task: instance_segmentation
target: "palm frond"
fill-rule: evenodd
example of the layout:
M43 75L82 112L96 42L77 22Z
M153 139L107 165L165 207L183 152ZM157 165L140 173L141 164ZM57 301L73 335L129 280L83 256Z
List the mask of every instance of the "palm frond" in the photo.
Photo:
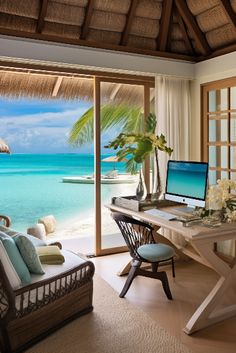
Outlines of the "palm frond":
M142 116L140 116L140 108L124 105L107 104L102 106L101 111L101 131L103 132L108 130L117 126L122 130L131 131L139 131L141 127ZM93 130L94 112L93 106L91 107L79 118L73 126L70 132L69 139L69 143L75 146L80 146L86 143L93 141L94 134Z

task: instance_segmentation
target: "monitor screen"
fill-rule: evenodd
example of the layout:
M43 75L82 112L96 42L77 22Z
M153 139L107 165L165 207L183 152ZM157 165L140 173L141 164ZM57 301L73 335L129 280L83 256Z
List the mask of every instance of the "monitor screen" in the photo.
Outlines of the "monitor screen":
M165 198L169 200L178 201L176 202L186 203L191 206L195 206L204 207L207 188L208 172L208 163L202 162L179 161L175 161L169 160L167 170L166 189Z

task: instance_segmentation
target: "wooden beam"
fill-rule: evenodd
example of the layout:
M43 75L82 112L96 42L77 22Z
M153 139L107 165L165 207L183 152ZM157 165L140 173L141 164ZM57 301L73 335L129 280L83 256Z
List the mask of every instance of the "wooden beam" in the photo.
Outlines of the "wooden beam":
M42 33L43 28L45 23L45 19L46 13L47 12L48 0L41 0L41 4L38 20L37 27L36 29L37 33Z
M170 29L170 24L171 16L172 12L173 0L164 0L163 3L162 8L162 12L160 22L159 33L157 39L157 50L164 51L166 50L168 38L168 34Z
M64 77L61 76L57 77L57 78L54 88L53 87L52 97L56 97L57 95L62 82L63 78Z
M116 84L114 87L114 88L111 93L110 96L110 101L113 101L116 95L120 89L122 85L123 84Z
M228 0L220 0L220 4L221 6L224 10L231 23L234 27L235 29L236 27L236 14L233 9L231 5L231 2Z
M190 39L187 32L185 24L177 9L176 8L176 13L177 19L182 35L184 41L188 51L191 55L194 55L195 53Z
M88 34L90 22L91 22L92 15L94 6L95 0L88 0L88 4L86 8L85 13L84 21L82 25L80 39L81 39L85 40Z
M189 61L191 62L195 62L196 58L185 54L181 54L168 52L164 52L150 49L137 48L128 46L124 46L100 42L81 40L69 38L63 38L59 36L55 35L41 34L37 33L33 33L4 28L5 27L0 27L0 34L3 35L12 36L20 38L28 38L45 41L59 43L63 43L86 47L112 50L122 52L132 53L144 55L148 55L156 57L172 58L172 59Z
M211 49L203 33L200 29L194 17L190 11L187 5L185 0L175 0L176 8L177 6L178 11L186 25L191 32L196 42L196 44L199 49L203 55L208 55L211 53Z
M120 45L127 45L128 38L130 31L132 23L135 13L136 8L138 3L138 0L132 0L130 4L130 7L127 16L126 23L124 29L124 30L121 36Z

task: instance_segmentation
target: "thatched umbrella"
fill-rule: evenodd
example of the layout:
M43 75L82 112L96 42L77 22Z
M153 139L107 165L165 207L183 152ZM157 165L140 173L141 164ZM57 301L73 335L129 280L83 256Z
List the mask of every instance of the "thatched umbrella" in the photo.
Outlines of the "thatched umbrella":
M125 158L122 158L122 160L119 160L117 156L111 156L107 157L103 159L102 158L102 162L113 162L114 164L113 168L116 169L115 166L116 168L116 163L119 162L125 162L129 161Z
M9 153L7 154L11 153L9 146L8 146L4 140L0 138L0 153Z

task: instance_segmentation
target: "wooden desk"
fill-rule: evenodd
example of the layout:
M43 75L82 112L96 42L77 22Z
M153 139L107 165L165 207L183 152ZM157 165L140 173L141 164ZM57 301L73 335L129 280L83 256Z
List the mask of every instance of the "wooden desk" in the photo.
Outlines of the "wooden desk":
M148 222L154 225L171 230L183 235L189 244L186 247L181 249L181 251L197 261L215 270L221 276L214 287L192 316L184 329L185 333L190 334L218 322L236 315L236 287L235 283L236 277L236 259L230 264L226 263L223 259L219 258L214 251L214 242L232 239L236 239L236 227L235 223L228 223L216 228L209 228L202 226L183 227L182 222L170 221L154 216L148 214L144 212L137 212L113 205L106 206L111 210L135 217ZM230 288L234 291L234 304L227 306L221 302L223 298L225 303ZM165 208L164 210L176 214L178 213L172 208ZM222 309L215 309L220 305Z

